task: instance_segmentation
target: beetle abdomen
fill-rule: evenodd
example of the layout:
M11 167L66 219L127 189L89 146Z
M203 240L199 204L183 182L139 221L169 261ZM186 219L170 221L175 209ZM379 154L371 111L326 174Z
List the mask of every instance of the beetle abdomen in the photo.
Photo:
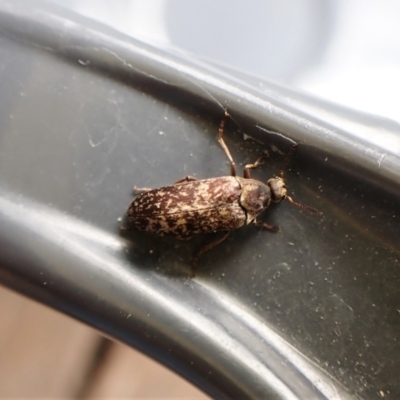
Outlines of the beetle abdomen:
M128 210L128 219L132 228L161 236L170 235L185 239L190 238L193 234L236 229L246 224L246 214L239 202L241 187L235 177L222 177L202 180L178 183L174 185L151 190L140 195L134 200Z

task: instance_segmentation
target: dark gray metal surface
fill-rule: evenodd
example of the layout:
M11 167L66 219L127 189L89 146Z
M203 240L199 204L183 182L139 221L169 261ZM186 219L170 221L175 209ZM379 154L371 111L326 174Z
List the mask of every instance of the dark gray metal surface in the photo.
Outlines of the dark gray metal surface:
M400 396L399 369L399 216L400 156L369 142L368 133L378 131L397 139L400 129L394 122L340 108L267 81L204 64L196 59L153 48L65 10L40 2L4 1L0 1L0 172L0 282L79 319L110 336L136 347L165 364L216 398L331 399L360 397L374 399L382 391L389 399ZM264 181L279 171L279 165L293 140L302 144L285 176L291 195L298 201L325 212L323 218L307 214L286 202L265 212L265 220L282 228L276 235L250 226L231 234L228 240L200 260L197 278L188 279L190 257L200 240L182 242L134 234L120 236L119 229L134 185L155 187L168 184L188 174L201 178L228 174L228 163L215 138L224 107L233 115L226 128L226 140L239 167L254 160L267 148L272 157L253 175ZM366 132L364 140L359 139L360 129Z

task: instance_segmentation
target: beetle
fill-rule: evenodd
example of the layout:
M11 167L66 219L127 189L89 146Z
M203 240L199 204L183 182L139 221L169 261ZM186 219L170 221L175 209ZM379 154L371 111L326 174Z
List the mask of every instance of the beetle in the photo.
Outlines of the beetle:
M142 193L134 199L127 211L128 226L120 229L132 229L142 231L159 236L173 236L182 240L189 240L194 234L224 231L224 235L217 240L202 247L192 259L192 276L194 276L194 267L201 254L211 249L226 239L231 231L249 224L254 224L268 230L275 232L280 229L256 219L272 202L278 203L286 199L293 204L301 208L316 214L323 214L315 209L295 202L288 194L283 176L283 172L297 147L297 143L292 147L282 164L279 175L271 178L265 183L251 178L250 171L262 163L265 156L258 158L255 163L246 165L243 170L243 177L237 177L236 172L236 167L230 152L223 139L224 127L229 114L226 110L225 115L221 121L218 132L218 141L225 153L230 163L230 176L226 176L199 180L191 176L187 176L179 180L172 185L154 189L134 187L134 191Z

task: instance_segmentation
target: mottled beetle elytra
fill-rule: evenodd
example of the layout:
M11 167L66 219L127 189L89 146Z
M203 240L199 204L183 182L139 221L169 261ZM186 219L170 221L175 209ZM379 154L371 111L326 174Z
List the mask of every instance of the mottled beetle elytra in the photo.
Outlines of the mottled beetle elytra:
M224 231L224 235L218 239L201 247L192 259L191 273L194 277L194 268L200 256L225 240L231 231L252 223L275 233L279 228L257 220L258 216L273 202L278 203L285 199L296 206L312 213L321 215L322 213L313 208L297 203L288 195L283 176L284 170L295 152L297 145L292 146L281 166L279 175L268 180L266 184L250 178L250 170L255 168L261 164L265 156L260 157L252 164L246 165L243 170L243 177L237 177L236 172L236 167L230 152L223 139L224 127L229 114L226 110L225 115L221 121L218 132L218 141L229 160L231 176L227 176L198 180L190 175L179 180L172 185L154 189L142 188L133 188L138 192L142 192L131 204L127 211L128 227L121 227L122 230L132 229L149 233L159 236L170 235L182 240L189 240L194 234Z

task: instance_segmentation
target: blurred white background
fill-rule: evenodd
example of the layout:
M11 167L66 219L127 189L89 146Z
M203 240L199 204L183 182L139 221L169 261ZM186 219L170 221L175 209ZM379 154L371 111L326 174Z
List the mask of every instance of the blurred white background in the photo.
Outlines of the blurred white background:
M126 34L148 42L167 44L242 70L304 90L331 101L356 109L400 121L398 109L400 102L400 3L396 0L297 0L240 0L233 2L226 0L190 0L120 0L113 2L106 0L53 0L61 5L81 14L104 23Z

